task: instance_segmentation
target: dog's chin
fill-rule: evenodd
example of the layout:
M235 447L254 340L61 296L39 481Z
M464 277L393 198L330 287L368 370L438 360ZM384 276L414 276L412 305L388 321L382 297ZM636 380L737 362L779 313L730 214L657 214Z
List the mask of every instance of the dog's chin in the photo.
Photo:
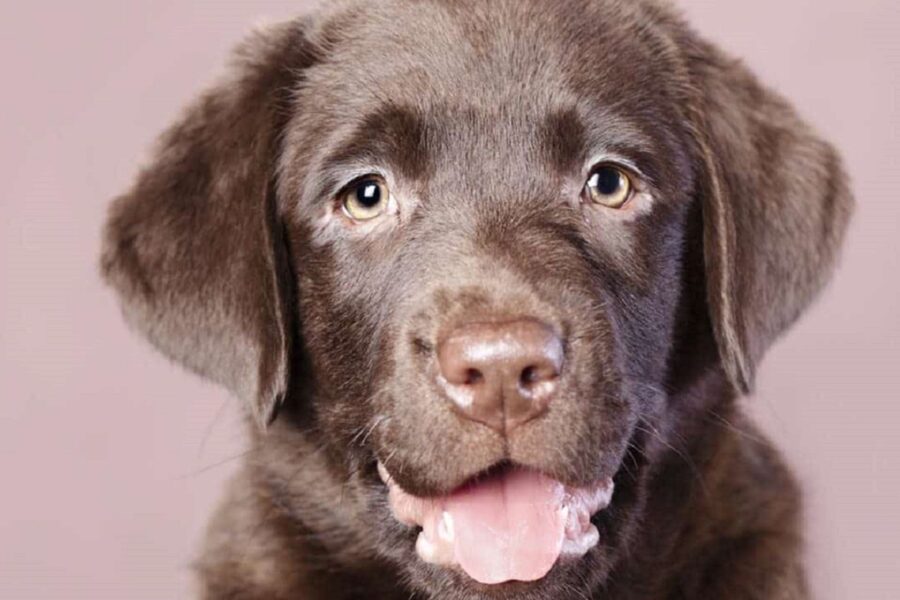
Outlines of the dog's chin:
M585 487L571 487L535 469L506 464L477 475L449 494L432 497L418 497L404 491L380 462L377 470L387 488L390 508L394 519L417 532L415 551L420 566L437 577L448 578L480 595L505 597L511 593L542 588L599 549L600 535L593 519L611 504L614 489L613 478L605 478Z

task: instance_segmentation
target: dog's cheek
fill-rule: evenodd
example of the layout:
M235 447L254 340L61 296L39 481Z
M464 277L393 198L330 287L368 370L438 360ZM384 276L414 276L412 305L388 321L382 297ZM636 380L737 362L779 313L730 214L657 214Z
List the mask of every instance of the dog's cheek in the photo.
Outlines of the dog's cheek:
M653 213L629 225L628 261L618 261L602 248L606 264L612 263L616 266L603 274L605 291L615 327L618 346L622 351L623 368L628 379L654 385L663 383L673 343L678 305L683 292L684 256L685 252L684 237L688 214L688 206L660 201Z
M342 259L337 248L313 244L310 230L298 224L292 232L292 247L297 285L296 302L298 333L297 360L301 363L297 377L293 382L294 396L299 397L301 405L296 407L311 427L321 432L323 441L331 446L334 452L348 458L358 446L352 442L367 422L366 399L371 381L371 356L370 347L374 329L371 304L358 299L350 283L356 275L347 266L347 258Z
M675 342L677 319L684 286L683 277L685 211L679 206L674 209L665 208L628 225L627 259L622 256L622 247L613 248L597 237L591 241L590 285L601 307L585 330L577 336L582 342L578 351L589 358L582 361L591 370L578 377L581 387L575 399L581 406L590 434L580 448L594 447L602 450L598 459L589 454L580 460L584 467L603 470L621 469L622 462L628 462L629 445L641 429L654 430L667 411L667 379ZM602 372L606 381L598 381L593 372ZM603 365L593 364L598 359Z

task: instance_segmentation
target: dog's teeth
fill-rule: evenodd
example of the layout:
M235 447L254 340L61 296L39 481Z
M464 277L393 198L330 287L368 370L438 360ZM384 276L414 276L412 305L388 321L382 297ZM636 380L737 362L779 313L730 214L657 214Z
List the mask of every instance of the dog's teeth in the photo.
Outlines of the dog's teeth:
M419 535L416 544L416 551L420 558L427 563L434 564L438 561L436 559L437 551L436 547L428 537L424 530Z
M584 507L579 506L570 511L566 525L566 536L571 539L576 539L583 534L589 524L589 516L584 508Z
M574 536L566 538L563 543L562 554L579 557L585 554L599 542L599 532L592 524L587 529Z
M608 479L605 485L598 494L592 512L597 512L608 507L612 500L615 488L614 482L610 479Z
M379 461L377 464L378 473L383 483L387 485L391 482L391 478L389 474L383 464Z
M590 520L591 516L590 513L585 510L581 510L583 511L579 511L578 518L578 522L580 526L582 531L587 530L591 524Z
M419 557L426 563L437 565L449 565L454 564L453 547L452 542L442 538L434 539L428 535L428 531L423 529L418 536L416 543L416 551Z
M448 512L444 510L440 522L438 523L437 532L439 537L443 540L450 543L454 542L454 528L452 515Z
M567 538L571 538L577 535L579 531L577 524L577 519L575 513L571 507L567 505L565 505L560 508L560 515L565 525L565 534Z

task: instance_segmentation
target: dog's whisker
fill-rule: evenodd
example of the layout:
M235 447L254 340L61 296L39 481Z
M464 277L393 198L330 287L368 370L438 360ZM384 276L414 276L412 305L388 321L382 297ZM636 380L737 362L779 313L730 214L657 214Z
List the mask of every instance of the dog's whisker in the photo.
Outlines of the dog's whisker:
M688 452L678 448L665 439L658 429L645 421L643 425L639 422L636 426L637 429L646 433L652 436L664 446L669 449L684 462L691 472L696 482L700 485L703 492L708 495L708 491L704 475Z
M737 426L715 411L715 409L711 409L707 411L706 422L711 422L723 427L748 440L760 445L764 445L768 442L758 435Z
M221 419L221 418L231 401L230 397L222 401L222 402L205 430L198 448L197 455L198 458L202 456L204 449L215 427Z
M183 479L195 477L242 459L246 458L260 451L260 448L252 448L200 468L183 475L180 477Z

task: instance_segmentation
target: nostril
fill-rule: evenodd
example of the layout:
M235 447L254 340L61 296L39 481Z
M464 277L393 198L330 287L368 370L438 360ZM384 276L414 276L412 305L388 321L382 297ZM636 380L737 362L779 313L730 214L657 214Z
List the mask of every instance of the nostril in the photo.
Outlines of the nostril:
M531 390L537 385L554 380L558 377L558 371L554 368L547 366L543 368L537 365L529 365L522 370L519 379L519 383L522 390Z
M475 368L471 368L466 370L464 381L464 385L473 386L480 384L484 380L484 376L482 372Z
M522 370L520 377L520 383L524 389L528 389L529 388L540 380L538 373L537 367L533 366L529 366Z

